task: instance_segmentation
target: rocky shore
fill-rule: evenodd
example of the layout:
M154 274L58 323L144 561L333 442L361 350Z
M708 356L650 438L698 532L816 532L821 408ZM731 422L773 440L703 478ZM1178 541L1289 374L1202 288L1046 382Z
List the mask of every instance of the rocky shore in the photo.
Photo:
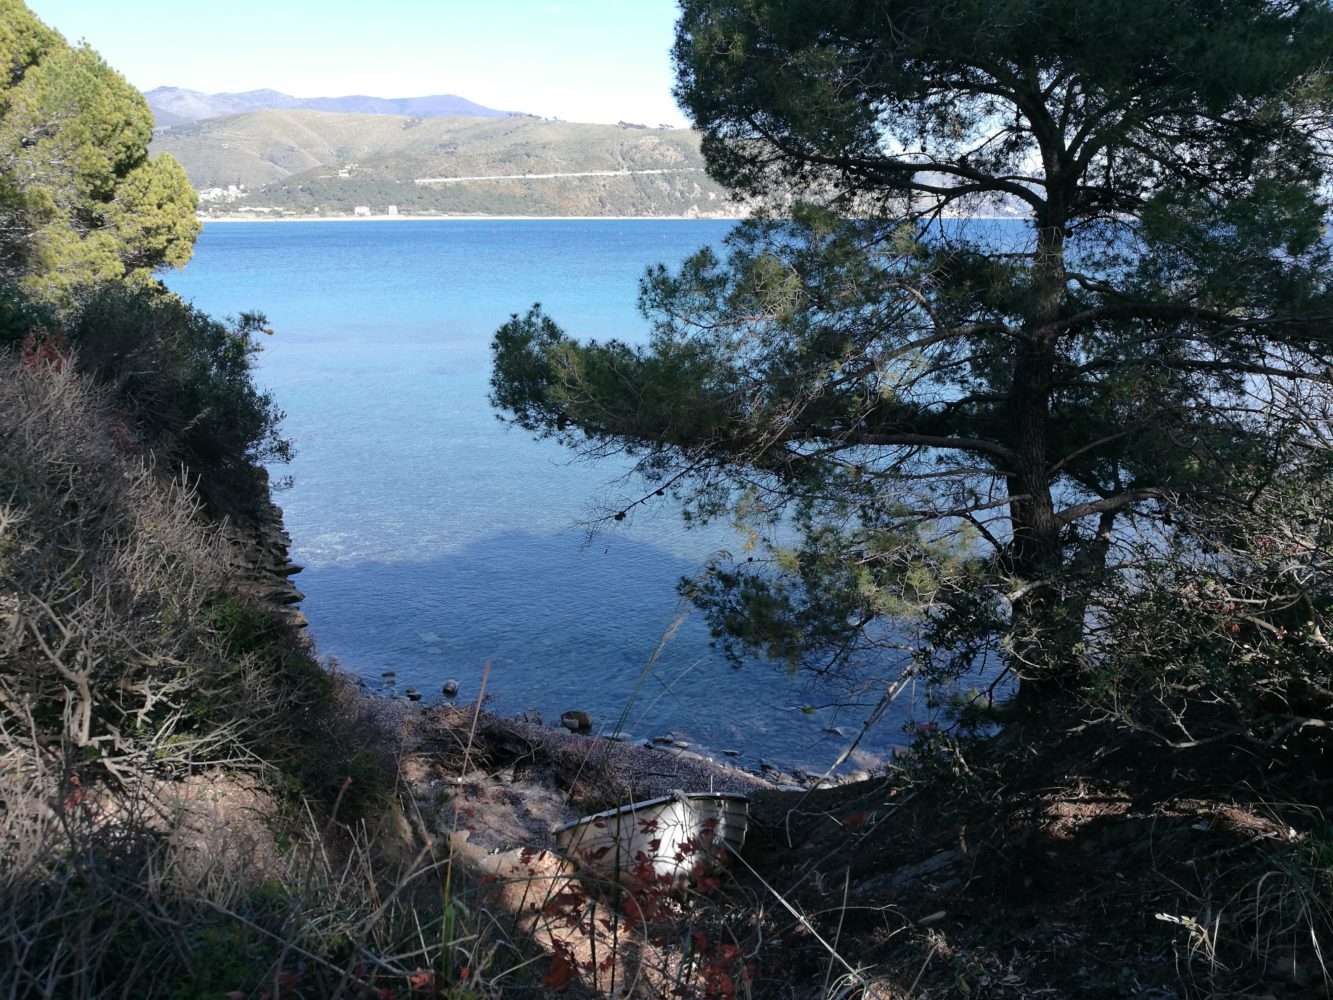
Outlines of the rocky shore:
M286 531L281 508L269 498L253 522L247 525L233 525L232 533L237 543L240 575L244 582L239 589L241 593L277 611L295 628L305 629L309 622L297 605L306 597L295 585L293 578L303 570L290 559L291 535Z

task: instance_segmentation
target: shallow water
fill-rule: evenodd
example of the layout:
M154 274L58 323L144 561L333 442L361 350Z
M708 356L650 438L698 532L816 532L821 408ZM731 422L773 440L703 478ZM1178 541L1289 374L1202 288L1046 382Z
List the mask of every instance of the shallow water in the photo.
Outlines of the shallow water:
M277 496L293 539L292 558L306 569L296 578L319 650L379 690L383 671L434 696L445 678L458 679L462 698L476 697L487 660L491 706L502 713L536 708L550 722L567 709L585 709L608 732L630 705L623 728L640 739L667 733L706 751L736 750L745 761L824 770L853 735L878 692L810 688L760 662L733 669L711 646L699 616L688 618L663 649L631 705L644 668L681 610L674 587L717 549L738 547L726 530L686 531L666 501L590 538L585 524L635 490L618 461L577 462L562 448L501 424L487 402L490 338L508 316L538 301L566 330L579 336L641 338L647 329L635 306L638 278L651 263L677 263L695 248L722 240L730 223L667 221L461 221L209 224L186 271L168 276L170 286L214 315L263 310L276 332L259 358L259 378L285 411L298 457L274 476L291 474L293 487ZM906 707L876 726L863 748L882 757L901 738Z

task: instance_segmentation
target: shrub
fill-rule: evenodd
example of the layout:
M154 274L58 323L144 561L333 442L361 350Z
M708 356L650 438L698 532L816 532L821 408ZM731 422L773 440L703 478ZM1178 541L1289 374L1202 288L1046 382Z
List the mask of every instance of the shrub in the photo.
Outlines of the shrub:
M287 461L291 445L277 429L283 415L269 394L256 389L252 376L252 358L260 350L255 336L269 333L263 314L243 313L236 321L220 322L167 292L110 285L100 289L85 302L68 323L65 332L76 351L81 369L112 382L124 406L131 411L145 447L171 466L186 468L212 511L253 516L267 500L267 486L259 465L268 461Z

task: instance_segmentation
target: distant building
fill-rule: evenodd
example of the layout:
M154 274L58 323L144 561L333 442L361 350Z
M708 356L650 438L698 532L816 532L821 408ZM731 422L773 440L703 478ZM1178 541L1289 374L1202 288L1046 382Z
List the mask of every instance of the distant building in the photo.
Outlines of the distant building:
M390 216L398 216L398 205L389 205L387 208L387 214Z
M354 206L354 215L359 216L371 216L371 210L369 206Z
M200 202L222 202L229 203L247 197L248 193L244 185L237 185L233 184L226 187L214 187L199 189L197 193Z

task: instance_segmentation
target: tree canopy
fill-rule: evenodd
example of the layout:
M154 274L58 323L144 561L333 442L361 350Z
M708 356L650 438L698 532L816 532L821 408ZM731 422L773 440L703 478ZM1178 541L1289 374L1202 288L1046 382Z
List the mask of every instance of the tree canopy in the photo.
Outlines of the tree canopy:
M181 266L188 260L200 228L194 214L197 199L181 167L168 156L147 157L154 119L144 98L86 45L71 46L32 15L20 0L0 0L0 276L17 283L29 294L58 306L67 305L79 290L101 281L122 279L142 286L162 266Z
M496 335L493 400L523 427L585 449L626 448L655 485L682 495L692 513L800 529L795 545L773 544L766 559L720 557L688 590L726 641L819 669L905 642L887 617L916 622L915 665L957 675L993 652L1033 702L1132 673L1126 648L1160 673L1168 647L1140 642L1149 605L1165 596L1194 645L1169 654L1215 677L1256 634L1282 637L1282 662L1330 697L1321 622L1330 609L1327 519L1278 516L1278 494L1328 497L1330 388L1333 366L1327 202L1333 112L1326 54L1333 50L1333 13L1323 0L1213 2L1024 0L933 5L878 0L684 1L675 44L679 98L694 116L713 175L772 211L735 229L722 255L705 249L674 273L658 267L643 280L641 302L653 330L647 345L577 342L535 308ZM1290 701L1290 673L1276 697Z

